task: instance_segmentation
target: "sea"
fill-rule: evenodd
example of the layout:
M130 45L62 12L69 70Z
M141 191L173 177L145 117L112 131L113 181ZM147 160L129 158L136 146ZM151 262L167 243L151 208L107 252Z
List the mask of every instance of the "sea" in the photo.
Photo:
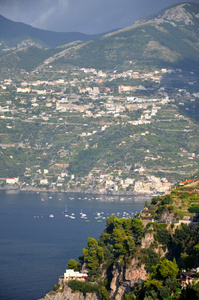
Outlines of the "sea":
M0 191L0 300L34 300L42 298L58 283L58 278L65 272L68 261L72 258L78 260L78 257L82 255L82 249L87 246L87 238L90 237L97 239L106 227L106 220L110 215L114 214L118 217L129 217L133 218L136 213L143 209L146 200L146 196L122 196L90 195L74 193L20 192L4 191Z

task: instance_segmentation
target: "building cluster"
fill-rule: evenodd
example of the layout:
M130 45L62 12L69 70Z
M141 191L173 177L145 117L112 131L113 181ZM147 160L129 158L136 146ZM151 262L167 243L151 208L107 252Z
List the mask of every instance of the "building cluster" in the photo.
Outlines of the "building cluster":
M138 91L150 92L150 88L145 87L145 82L160 83L163 75L172 71L165 69L149 72L141 72L129 70L120 73L116 70L106 72L90 68L75 69L71 72L65 71L60 72L54 71L49 63L45 68L49 70L50 76L44 76L51 79L40 80L38 72L29 74L21 69L21 80L5 79L0 82L0 93L6 93L11 89L16 97L5 100L0 107L0 119L7 120L6 129L11 131L15 128L12 123L19 118L28 123L35 122L52 125L57 128L63 124L71 124L67 120L68 116L76 117L77 123L76 137L84 144L84 151L91 147L89 142L96 136L111 128L112 124L117 125L134 125L136 131L129 135L130 140L136 140L154 135L150 130L150 125L157 120L158 115L164 106L173 101L165 91L164 87L160 87L155 97L139 96ZM5 178L5 184L10 185L28 186L64 190L80 189L88 190L92 187L97 191L102 193L110 192L117 193L121 191L132 191L136 193L163 193L171 187L167 179L154 176L149 176L146 167L139 167L124 175L125 167L113 174L115 172L106 172L103 168L98 171L92 170L82 178L78 178L77 174L68 174L68 160L56 167L55 161L55 172L47 165L41 170L36 168L37 162L34 167L27 166L22 181L19 177L11 178ZM29 137L22 142L4 143L0 144L3 150L9 147L31 148ZM35 143L34 148L42 151L36 159L46 155L47 151L53 147L53 143L47 142L45 148ZM161 155L154 156L149 150L145 150L146 154L143 159L143 163L162 159ZM67 154L65 149L57 149L57 157ZM128 146L128 141L121 141L118 147ZM195 159L195 152L188 156L191 161ZM174 117L183 121L183 116L179 114ZM187 157L188 153L182 152L180 156ZM97 148L99 144L95 143L92 147ZM132 114L137 114L135 118L130 118ZM145 125L145 130L137 131ZM113 80L121 80L118 84ZM186 93L184 89L178 93ZM109 83L114 82L114 88ZM26 184L26 179L31 178ZM65 130L65 134L71 134ZM189 130L188 126L185 130Z

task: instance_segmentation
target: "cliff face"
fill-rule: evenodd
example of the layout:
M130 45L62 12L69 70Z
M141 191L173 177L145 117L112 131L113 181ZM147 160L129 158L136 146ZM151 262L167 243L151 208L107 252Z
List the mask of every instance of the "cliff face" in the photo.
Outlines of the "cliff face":
M102 300L97 294L93 293L87 293L84 297L83 293L78 292L72 293L72 290L67 286L65 286L63 292L57 291L59 292L51 292L43 298L39 300Z
M171 295L177 290L179 279L177 275L181 265L185 266L190 269L199 264L199 226L191 227L182 223L187 221L190 216L190 209L198 209L199 204L190 206L191 200L199 203L198 186L198 180L194 186L181 187L172 191L171 195L164 195L152 199L152 203L148 207L153 215L160 221L154 222L145 219L144 222L136 217L132 220L123 218L119 219L115 216L110 216L107 220L107 225L98 242L92 238L88 238L88 248L83 249L84 258L82 266L82 272L85 268L88 272L88 276L95 282L88 284L86 282L78 287L76 281L75 286L70 282L71 289L92 292L85 295L80 292L73 293L61 276L60 278L57 291L47 294L44 299L55 300L103 300L105 299L118 300L124 299L125 295L131 293L130 298L134 293L142 295L143 292L147 298L154 298L155 294L157 299L163 299L163 291L167 290L167 295ZM178 209L182 206L187 209L187 215L183 216L185 220L181 220L177 226L170 224L174 218L178 217ZM153 284L149 286L151 279L157 281L157 286L153 288ZM192 288L195 294L199 292L199 288L197 286ZM142 289L142 285L147 279L150 279L148 283ZM172 283L172 288L169 281L171 276L173 276ZM195 217L198 226L198 214ZM169 260L166 258L175 258L175 261ZM176 250L181 249L179 254ZM183 257L184 252L187 255ZM140 284L139 289L136 287Z
M142 238L141 243L141 248L149 248L151 244L154 240L154 234L152 233L146 233L144 237Z
M125 293L129 293L132 286L133 286L137 283L140 284L144 282L148 277L148 273L146 272L144 264L140 265L137 259L133 258L129 266L124 266L119 262L113 267L112 276L112 280L110 286L110 299L121 300ZM88 293L84 296L82 292L72 292L71 288L64 284L63 286L61 283L59 290L55 292L51 292L45 296L42 300L104 300L96 293Z
M131 261L130 265L128 267L124 266L122 267L119 261L117 265L116 264L113 268L112 274L113 276L110 287L111 290L110 295L112 299L120 300L121 298L124 294L129 292L131 287L136 284L136 283L141 284L148 278L148 274L145 269L145 265L143 264L140 265L138 260L134 258Z

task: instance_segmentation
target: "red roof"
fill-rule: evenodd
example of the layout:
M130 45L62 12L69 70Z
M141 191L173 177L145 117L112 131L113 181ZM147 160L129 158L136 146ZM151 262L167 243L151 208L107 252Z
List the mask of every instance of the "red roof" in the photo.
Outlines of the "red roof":
M187 180L183 182L180 182L180 184L190 183L194 181L195 180Z

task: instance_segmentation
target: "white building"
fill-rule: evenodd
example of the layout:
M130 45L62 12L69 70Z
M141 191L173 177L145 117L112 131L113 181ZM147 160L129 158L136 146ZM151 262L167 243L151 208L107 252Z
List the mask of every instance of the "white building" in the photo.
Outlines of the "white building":
M15 178L6 178L6 183L9 184L14 184L19 182L19 178L17 177Z
M80 273L79 271L75 271L72 269L67 269L65 273L64 274L64 280L69 281L69 280L73 280L86 281L84 280L88 278L88 275L85 273Z
M48 179L41 179L40 182L41 185L48 185Z
M16 91L18 93L30 93L31 89L30 87L26 88L22 88L24 87L20 88L22 87L18 87Z

